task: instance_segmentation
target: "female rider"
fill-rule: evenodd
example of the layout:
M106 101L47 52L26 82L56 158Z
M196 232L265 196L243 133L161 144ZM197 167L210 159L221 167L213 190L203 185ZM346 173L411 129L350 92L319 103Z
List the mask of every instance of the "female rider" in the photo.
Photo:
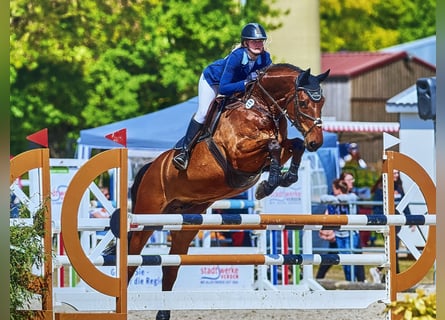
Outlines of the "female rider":
M264 42L268 38L264 29L259 23L249 23L243 27L241 34L241 43L227 56L214 62L205 68L200 78L198 88L198 108L191 120L185 135L174 147L181 150L173 159L173 163L178 170L186 170L188 166L191 151L200 132L207 115L209 108L217 94L230 96L236 92L244 92L246 87L247 82L255 80L258 77L256 71L268 66L272 63L270 55L264 48Z

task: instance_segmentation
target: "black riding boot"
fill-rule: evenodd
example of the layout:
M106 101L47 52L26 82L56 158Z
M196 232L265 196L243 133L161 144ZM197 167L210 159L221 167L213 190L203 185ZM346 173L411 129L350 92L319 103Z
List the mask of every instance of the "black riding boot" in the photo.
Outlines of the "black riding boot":
M192 118L190 122L185 136L177 143L176 148L181 148L180 152L174 157L172 161L175 167L179 170L186 170L189 163L189 159L191 151L195 144L195 143L203 125Z

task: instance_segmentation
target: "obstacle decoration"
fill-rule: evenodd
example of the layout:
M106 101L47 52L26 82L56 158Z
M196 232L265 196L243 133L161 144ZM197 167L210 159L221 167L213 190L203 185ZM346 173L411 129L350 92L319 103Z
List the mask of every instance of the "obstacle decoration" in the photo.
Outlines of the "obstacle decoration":
M394 169L398 170L409 176L418 186L425 200L428 215L436 215L436 189L433 182L425 170L419 164L409 157L401 153L391 151L387 151L383 164L383 170L384 196L384 210L385 208L390 216L395 214L394 196L394 187L393 183L388 183L388 175L391 177ZM410 288L419 282L433 265L436 258L436 226L430 226L425 246L421 256L409 269L398 274L395 268L390 268L390 281L393 287L390 296L391 301L397 300L397 292L401 292ZM394 266L396 262L396 247L395 226L390 226L390 234L395 235L389 237L389 262Z
M52 245L51 214L51 209L45 200L50 198L50 190L49 149L35 149L20 154L14 157L10 161L10 186L17 179L26 173L35 169L39 170L40 179L41 179L40 201L43 205L42 209L45 213L43 225L44 229L43 242L44 253L43 257L44 261L43 276L29 275L30 282L28 287L33 292L42 297L42 310L37 313L38 319L52 319L53 315L52 268Z
M173 214L169 215L141 214L135 215L119 214L127 212L127 149L115 149L100 153L85 163L76 174L68 187L62 207L61 226L67 256L66 261L59 257L56 263L64 265L71 264L82 279L96 290L114 299L114 312L74 313L55 313L53 309L52 274L53 261L51 255L51 213L48 207L46 212L44 246L47 257L44 269L45 288L42 292L43 319L126 319L128 310L127 291L127 267L142 265L166 265L245 264L264 265L347 264L369 264L390 266L387 284L387 302L396 300L397 292L404 291L419 282L434 264L436 248L435 187L428 175L417 163L408 157L396 152L385 152L383 171L385 197L384 201L385 215L380 216L270 215L213 215ZM130 225L132 230L147 228L184 230L223 229L240 229L249 228L266 229L271 226L283 229L309 230L314 229L358 228L384 227L388 229L386 252L382 255L349 254L345 255L337 254L315 255L302 254L282 255L245 254L241 255L164 255L137 256L127 255L127 231ZM111 226L118 239L118 248L117 255L101 256L91 260L85 254L79 242L78 229L78 212L80 199L92 181L101 173L112 168L118 168L118 210L113 217ZM410 268L397 275L393 266L396 260L395 237L395 225L429 225L428 237L422 255ZM428 214L407 216L395 215L393 195L393 184L388 182L388 172L392 176L393 169L398 169L410 177L419 187L425 199ZM285 308L301 299L305 304L304 308L317 308L315 302L326 301L328 294L336 296L336 307L345 309L345 303L338 299L340 292L319 292L315 291L299 293L286 290L286 292L276 291L253 291L252 296L258 299L258 308ZM42 193L44 197L49 195L49 153L47 149L36 149L17 156L11 160L10 183L27 171L38 167L41 171ZM164 310L178 308L205 308L205 299L191 306L187 292L170 292L162 299L157 291L152 294L140 296L153 304L158 303ZM355 291L341 296L347 300L368 295L357 307L366 307L365 301L382 295L367 290L362 296ZM96 265L109 265L118 266L118 274L114 277L107 276L97 269ZM225 303L236 309L242 309L245 303L229 300ZM267 300L268 295L283 302L271 305ZM205 292L206 297L212 298L214 294ZM171 300L176 293L181 298ZM216 308L221 305L214 304L210 307Z

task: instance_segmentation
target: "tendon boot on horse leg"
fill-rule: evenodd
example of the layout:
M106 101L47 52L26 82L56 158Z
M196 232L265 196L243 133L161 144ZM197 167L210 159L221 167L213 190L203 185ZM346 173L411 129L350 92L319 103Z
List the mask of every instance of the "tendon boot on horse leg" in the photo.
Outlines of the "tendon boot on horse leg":
M203 125L197 121L192 117L185 135L180 141L176 144L175 149L180 149L180 152L174 157L172 161L174 165L178 170L182 171L187 169L191 152L194 146L201 131Z
M270 154L271 159L269 172L269 176L267 181L265 180L260 183L257 187L255 197L259 200L269 195L279 186L281 173L280 157L281 153L281 147L277 140L270 141L268 146Z
M279 186L284 187L288 187L294 183L298 181L298 171L305 148L304 145L304 141L298 138L296 138L291 140L292 146L292 158L290 166L288 171L281 175L280 180Z

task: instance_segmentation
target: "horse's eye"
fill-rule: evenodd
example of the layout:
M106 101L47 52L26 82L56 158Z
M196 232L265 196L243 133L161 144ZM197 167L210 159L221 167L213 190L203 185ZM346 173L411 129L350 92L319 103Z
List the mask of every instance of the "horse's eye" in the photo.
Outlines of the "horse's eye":
M306 101L299 101L299 106L303 108L306 108L307 106L307 105Z

